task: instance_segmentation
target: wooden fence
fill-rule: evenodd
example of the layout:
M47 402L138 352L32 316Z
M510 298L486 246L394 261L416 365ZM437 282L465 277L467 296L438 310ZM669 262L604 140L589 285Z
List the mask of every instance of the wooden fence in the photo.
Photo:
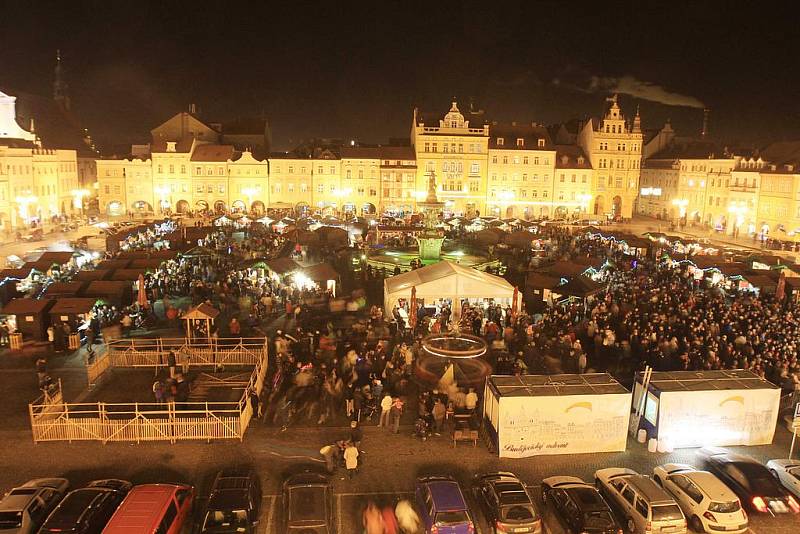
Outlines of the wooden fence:
M169 352L175 352L178 367L185 363L192 367L215 368L221 366L254 366L267 352L267 338L225 338L197 341L184 338L170 339L159 338L153 339L131 339L112 340L108 345L112 367L167 367Z
M60 383L57 394L44 395L29 405L30 418L34 442L55 441L84 441L119 442L168 441L172 443L189 440L242 439L253 416L251 393L260 395L263 389L267 368L267 351L266 340L262 338L258 343L245 343L243 339L232 345L231 352L253 358L253 369L239 402L133 403L65 403L60 393ZM104 372L117 365L114 349L98 357L86 368L91 384ZM129 366L134 367L151 367L164 365L158 359L148 365L141 351L130 351L126 357L140 361ZM201 366L215 365L207 362L194 364Z

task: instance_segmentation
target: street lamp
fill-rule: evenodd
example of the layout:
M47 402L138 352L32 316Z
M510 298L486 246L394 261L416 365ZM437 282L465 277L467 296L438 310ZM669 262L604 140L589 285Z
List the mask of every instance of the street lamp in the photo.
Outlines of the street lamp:
M154 188L154 192L156 192L160 197L159 206L162 213L171 206L171 202L167 199L170 193L170 190L168 186L165 185Z
M688 205L688 199L675 199L671 201L673 205L679 208L679 217L682 218L686 215L686 209Z
M260 188L256 187L247 187L243 189L242 188L242 192L247 198L248 201L244 211L247 212L252 208L253 197L260 193Z
M84 189L80 189L76 190L71 191L73 198L73 204L74 208L78 209L83 216L84 212L84 198L89 196L92 193L88 190Z
M592 197L590 194L580 194L579 198L583 212L588 212L589 205Z
M26 224L29 222L30 217L29 208L31 204L35 204L39 199L37 197L28 193L24 195L17 196L15 200L19 206L19 212L20 216Z

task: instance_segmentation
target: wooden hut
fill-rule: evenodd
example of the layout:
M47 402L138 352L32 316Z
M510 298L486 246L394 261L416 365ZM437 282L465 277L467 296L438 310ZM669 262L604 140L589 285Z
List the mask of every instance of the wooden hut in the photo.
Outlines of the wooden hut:
M11 301L4 306L0 312L1 315L13 315L15 319L17 331L23 333L23 339L30 338L39 341L47 340L47 329L50 323L50 318L48 313L54 302L52 299L46 299L18 298Z
M97 300L101 300L107 304L119 307L130 305L133 301L133 284L129 281L122 281L100 280L90 282L83 293L83 297L91 297Z
M72 332L85 329L88 325L92 311L98 299L86 297L67 297L57 299L49 312L51 324L65 323L69 325Z

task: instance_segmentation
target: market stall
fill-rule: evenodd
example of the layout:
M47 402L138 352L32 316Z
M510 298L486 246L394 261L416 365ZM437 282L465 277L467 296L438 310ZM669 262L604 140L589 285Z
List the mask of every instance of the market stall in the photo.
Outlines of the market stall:
M410 301L412 288L416 288L416 298L425 307L439 307L445 305L449 306L455 318L460 317L462 304L466 303L479 306L490 303L510 306L514 297L514 287L503 278L447 261L440 262L391 277L384 280L384 312L390 315L394 306Z
M501 376L497 375L488 377L485 384L483 413L485 429L493 440L500 457L517 458L544 455L625 451L627 442L631 400L631 393L607 373L581 374Z
M336 297L337 286L340 282L340 275L329 263L320 263L302 269L301 274L301 278L305 278L312 284L321 288L331 291L333 296ZM297 281L297 274L294 279Z
M39 341L47 340L47 329L50 323L48 312L54 302L52 299L17 298L7 303L0 311L0 315L9 316L8 322L11 328L23 334L23 339L33 339Z
M120 281L100 280L90 282L83 293L83 297L91 297L102 301L107 304L119 307L126 306L132 303L133 299L133 284L129 281Z
M49 311L51 324L65 323L69 325L72 332L79 332L84 330L89 327L90 322L93 310L97 302L95 298L68 297L57 299L55 303Z
M47 286L43 294L45 296L49 298L68 297L74 297L79 296L83 290L88 284L88 282L76 281L72 281L70 282L55 282Z
M772 443L779 412L780 398L780 388L750 371L740 370L721 370L717 371L693 371L653 372L649 382L643 414L639 426L648 431L648 438L655 438L675 448L712 446L763 445ZM644 375L639 372L634 387L634 406L639 406L642 399Z
M83 270L79 271L73 275L72 280L74 281L89 282L101 280L105 280L110 277L114 270L106 269L96 269L94 270Z
M128 259L108 259L102 261L97 264L97 269L104 270L109 270L126 269L130 264L132 260Z

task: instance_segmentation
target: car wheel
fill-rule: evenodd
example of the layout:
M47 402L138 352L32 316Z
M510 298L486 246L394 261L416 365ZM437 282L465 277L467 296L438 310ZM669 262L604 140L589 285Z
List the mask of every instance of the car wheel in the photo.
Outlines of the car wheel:
M692 516L690 521L690 525L691 529L698 533L704 533L705 531L704 527L702 522L698 516Z
M629 533L634 533L636 530L636 525L633 519L632 518L628 518L626 523L627 527Z

